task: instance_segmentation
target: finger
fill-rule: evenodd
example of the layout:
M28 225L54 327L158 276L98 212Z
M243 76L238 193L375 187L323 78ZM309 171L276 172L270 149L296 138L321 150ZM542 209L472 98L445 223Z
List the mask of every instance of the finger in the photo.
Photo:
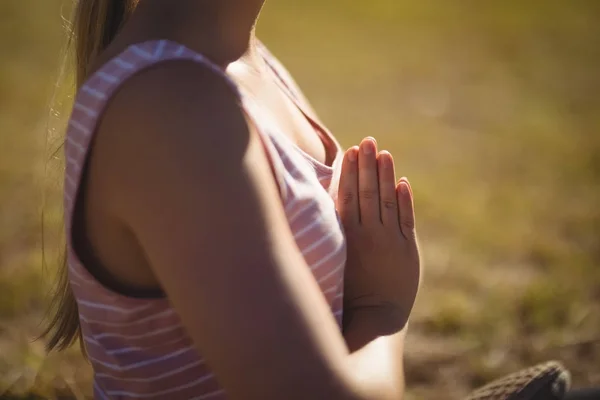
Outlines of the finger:
M346 151L342 164L342 168L340 178L338 192L338 210L342 220L345 225L352 224L358 224L360 220L358 197L358 146L354 146Z
M393 156L389 152L385 151L381 151L377 157L378 165L379 191L381 221L385 225L397 229L399 221L398 216L398 206L396 192L396 185Z
M361 223L365 223L380 222L379 201L379 195L376 153L377 150L375 141L371 138L366 138L361 142L358 160L358 186L360 218Z
M414 205L411 186L407 179L403 177L400 180L396 188L398 203L398 209L400 226L403 236L408 240L414 240L416 236L415 233L415 222Z

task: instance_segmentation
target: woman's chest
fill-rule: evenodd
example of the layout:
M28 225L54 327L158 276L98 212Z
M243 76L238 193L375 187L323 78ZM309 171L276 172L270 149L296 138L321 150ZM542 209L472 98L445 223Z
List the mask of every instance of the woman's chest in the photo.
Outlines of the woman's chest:
M275 139L274 142L279 153L285 169L283 179L285 186L284 206L288 222L293 236L299 250L324 294L334 314L341 319L344 272L346 261L346 241L342 226L336 208L334 200L328 191L332 174L321 171L308 161L305 156Z
M229 73L236 83L244 92L244 96L261 109L261 113L276 127L278 131L303 152L318 162L330 166L337 150L326 135L322 133L323 129L310 119L304 110L304 106L291 96L281 82L278 82L272 73L266 72L258 73L248 67L238 65L234 68L230 67Z

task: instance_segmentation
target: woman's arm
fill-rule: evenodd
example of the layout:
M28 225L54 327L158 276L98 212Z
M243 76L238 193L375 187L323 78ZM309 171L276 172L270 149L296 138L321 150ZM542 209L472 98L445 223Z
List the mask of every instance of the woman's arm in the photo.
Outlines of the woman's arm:
M349 354L342 337L320 290L298 250L288 225L272 172L257 134L253 132L229 87L211 72L197 65L183 62L161 65L132 78L113 99L97 134L111 150L110 162L101 165L111 184L105 192L107 212L135 236L151 268L194 342L232 399L398 399L401 393L376 388L354 371L358 363L362 370L379 364L380 348L368 346L353 355Z
M354 376L365 383L366 390L374 394L375 398L387 398L391 394L397 399L404 391L405 387L403 361L404 345L406 329L398 330L397 324L393 322L396 318L383 309L357 311L354 315L352 321L343 333L351 353Z
M368 359L357 357L362 361L355 371L362 371L362 378L376 387L387 388L392 392L402 393L404 388L403 357L405 335L409 317L417 294L420 281L420 260L415 231L415 218L412 191L405 177L396 183L393 157L386 151L378 152L374 138L365 138L360 145L348 149L344 157L339 185L338 206L348 242L348 261L346 267L344 309L344 336L351 352L364 347L380 353L378 357L369 352ZM376 359L377 363L369 366L366 370L359 368L369 364L369 359Z

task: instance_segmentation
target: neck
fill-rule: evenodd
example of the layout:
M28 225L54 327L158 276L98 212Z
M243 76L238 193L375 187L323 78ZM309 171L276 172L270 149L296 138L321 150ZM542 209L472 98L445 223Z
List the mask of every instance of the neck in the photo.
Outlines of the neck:
M142 41L152 39L166 39L175 41L193 50L203 54L217 64L224 68L231 63L242 58L251 61L257 59L256 52L257 39L255 32L255 26L263 1L252 0L209 2L197 0L190 1L180 0L143 0L121 32L123 37L127 37L127 41Z

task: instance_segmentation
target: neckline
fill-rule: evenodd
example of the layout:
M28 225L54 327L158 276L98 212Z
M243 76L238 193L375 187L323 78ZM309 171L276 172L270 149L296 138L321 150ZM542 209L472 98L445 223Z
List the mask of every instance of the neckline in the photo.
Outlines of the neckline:
M269 72L274 76L276 83L287 97L288 97L307 120L319 137L328 154L328 158L332 154L328 153L334 149L335 153L331 159L331 165L321 162L306 152L285 134L281 134L288 143L311 164L314 168L320 172L332 175L338 162L341 158L341 147L330 131L321 123L304 107L302 103L293 92L288 83L281 75L280 71L274 64L274 57L262 42L258 41L257 46L258 52L268 68Z

